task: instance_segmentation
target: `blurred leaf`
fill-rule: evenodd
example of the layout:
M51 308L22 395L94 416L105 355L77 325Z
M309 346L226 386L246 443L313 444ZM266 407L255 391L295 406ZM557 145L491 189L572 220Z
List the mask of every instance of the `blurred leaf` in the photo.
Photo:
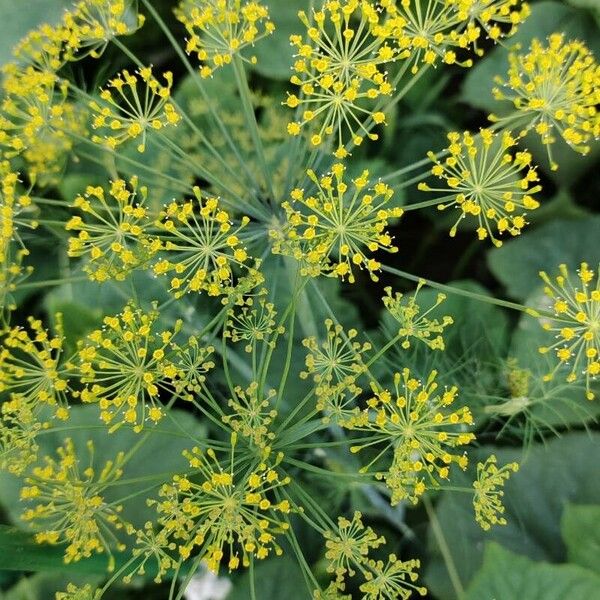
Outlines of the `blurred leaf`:
M483 566L474 578L466 593L465 600L514 600L518 598L525 600L600 600L600 578L592 572L575 565L558 565L534 561L509 551L496 543L490 542L485 545Z
M304 27L298 17L298 11L303 10L307 11L310 4L308 0L281 0L269 3L270 17L275 24L276 29L274 34L260 41L250 50L257 58L257 63L251 67L263 76L278 80L287 80L291 75L291 67L293 63L295 50L290 44L289 39L291 34L298 34L302 32Z
M31 30L46 22L53 24L60 20L65 9L72 5L72 0L27 0L26 6L22 5L17 8L14 0L0 0L0 14L2 18L0 25L0 37L2 41L0 48L0 65L11 60L13 47Z
M502 247L493 249L488 252L488 263L492 272L506 287L508 295L522 301L543 284L539 276L539 270L545 270L550 274L557 271L559 264L564 263L575 272L582 261L587 261L592 269L600 263L600 246L597 242L600 236L600 216L594 216L584 220L570 221L553 221L505 243Z
M286 600L307 600L311 598L301 570L293 556L284 555L284 556L264 561L255 561L254 570L254 576L256 595L261 600L278 600L282 598ZM234 586L231 593L227 596L227 600L248 600L251 596L251 585L250 572L246 571L243 575L234 581Z
M580 505L566 504L561 521L561 528L563 539L567 547L567 553L569 562L582 566L600 574L600 505Z
M518 449L486 447L471 453L471 466L467 474L455 470L451 485L470 487L477 460L495 453L500 465L514 461L521 462L521 468L506 484L504 497L506 525L493 528L485 533L474 520L471 494L445 492L435 507L437 518L462 583L466 587L481 564L485 542L494 541L511 550L528 556L536 560L563 561L567 555L560 537L560 519L566 503L591 504L600 502L600 478L594 477L600 457L600 434L571 433L528 449L525 455ZM425 574L427 586L441 600L454 600L455 596L440 552L434 537L430 531L429 538L430 559Z

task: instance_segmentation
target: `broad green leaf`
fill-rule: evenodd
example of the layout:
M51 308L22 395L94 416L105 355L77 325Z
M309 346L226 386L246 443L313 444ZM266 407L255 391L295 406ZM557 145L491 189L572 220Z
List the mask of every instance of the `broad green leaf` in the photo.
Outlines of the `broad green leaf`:
M282 1L269 2L270 17L276 27L274 34L265 39L259 41L249 52L257 57L257 63L251 67L265 77L280 80L287 80L291 75L291 68L294 58L295 49L291 46L289 41L290 35L303 33L304 27L298 17L298 11L307 10L310 4L308 0L288 0Z
M485 447L471 454L471 468L466 474L456 471L451 485L471 487L476 462L494 452L500 465L514 461L521 462L521 469L507 482L503 499L506 509L507 526L496 526L486 533L475 523L471 494L445 492L436 506L436 515L462 584L466 587L481 564L485 541L495 541L510 550L529 556L535 560L562 561L565 557L565 549L560 537L560 519L566 503L591 504L600 503L600 479L593 476L600 457L600 434L572 433L531 447L524 453L517 449ZM442 600L454 600L455 596L440 551L431 531L429 537L430 560L425 573L426 585Z
M568 561L589 569L600 575L600 504L590 505L582 505L566 504L561 521L562 536L567 548Z
M301 570L292 554L261 562L256 560L254 568L254 578L256 597L262 600L278 600L282 598L289 600L310 600L311 596L306 584ZM248 600L251 596L251 574L247 570L242 576L235 580L231 593L227 596L227 600Z
M0 36L2 40L0 47L0 65L10 61L12 57L12 49L29 31L46 22L53 24L59 22L65 9L72 5L72 0L27 0L26 5L12 0L0 0L0 14L2 18L0 25Z
M492 542L485 545L483 566L474 578L466 593L465 600L519 600L600 600L600 578L592 572L575 565L563 564L550 564L546 562L536 562L507 550L498 544Z
M600 246L597 242L600 235L600 215L575 221L553 221L507 242L501 247L490 250L488 254L488 263L492 272L506 287L508 295L522 301L543 285L539 275L539 270L545 270L551 275L557 271L559 264L565 263L569 269L575 271L584 260L594 269L600 262Z

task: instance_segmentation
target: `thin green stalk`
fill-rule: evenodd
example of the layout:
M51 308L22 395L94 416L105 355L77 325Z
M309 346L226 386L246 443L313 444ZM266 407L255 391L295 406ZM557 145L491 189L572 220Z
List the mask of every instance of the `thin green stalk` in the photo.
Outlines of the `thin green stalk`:
M423 282L429 286L450 294L458 295L482 302L495 305L525 313L533 317L547 316L552 317L551 313L541 312L529 307L517 303L499 299L459 288L454 286L443 284L414 275L386 265L382 265L381 270L389 273L417 283Z
M269 194L270 200L274 201L275 197L269 170L267 163L263 144L261 139L255 112L253 107L245 69L242 61L239 56L234 56L232 63L238 88L240 94L243 112L257 153L258 158L263 174L265 185Z

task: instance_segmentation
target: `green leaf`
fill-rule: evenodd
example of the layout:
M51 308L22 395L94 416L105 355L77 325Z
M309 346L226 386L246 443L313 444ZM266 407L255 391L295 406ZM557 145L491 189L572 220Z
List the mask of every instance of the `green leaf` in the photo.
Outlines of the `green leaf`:
M494 527L486 533L475 523L471 494L445 492L436 506L436 515L463 586L467 585L480 566L485 542L496 541L510 550L522 553L536 560L563 561L566 553L560 537L560 520L564 506L568 503L589 504L600 503L600 478L593 476L600 457L600 434L572 433L529 448L525 456L517 449L486 447L471 453L471 468L466 474L455 471L451 485L471 487L476 461L495 452L500 465L514 461L521 462L521 468L506 484L504 497L507 525ZM440 551L431 531L429 537L430 560L425 575L428 588L442 600L453 600L455 596Z
M600 575L600 505L579 505L567 504L563 513L561 524L562 537L567 547L568 561L589 569Z
M514 600L518 598L525 600L600 600L600 577L587 570L575 565L559 565L533 561L527 558L511 552L496 543L486 543L483 564L466 593L465 600Z
M254 567L254 576L256 595L261 600L278 600L284 596L286 600L309 600L311 596L309 592L301 570L293 556L284 555L283 557L271 559L263 562L257 561ZM246 571L242 576L235 581L231 593L227 596L227 600L247 600L251 597L251 579L250 572Z
M12 49L29 31L46 22L53 24L59 22L65 9L72 5L72 0L28 0L26 5L10 0L0 0L0 13L2 17L0 28L0 37L2 41L0 48L0 65L10 61L12 57Z
M301 33L304 27L298 17L298 11L308 9L309 5L308 0L287 0L271 2L269 7L271 19L276 27L275 33L267 38L259 41L251 51L257 58L257 63L251 67L263 76L278 80L285 80L290 77L294 51L289 42L290 35Z
M88 559L66 565L63 560L64 549L60 546L41 545L36 543L31 535L16 528L0 524L0 567L5 570L26 571L55 571L88 574L105 574L107 567L106 557L102 555L95 555Z
M493 249L488 252L488 263L492 272L506 288L509 296L523 301L542 285L539 275L539 270L544 270L551 274L557 271L559 264L564 263L574 272L584 260L594 269L600 262L600 246L597 242L600 235L600 215L584 219L575 221L554 221L526 233L513 240L506 242L502 247Z

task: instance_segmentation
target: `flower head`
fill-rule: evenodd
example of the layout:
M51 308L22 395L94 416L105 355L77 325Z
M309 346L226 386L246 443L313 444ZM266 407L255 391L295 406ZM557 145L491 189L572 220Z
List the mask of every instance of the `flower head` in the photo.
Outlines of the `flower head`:
M581 41L565 41L562 34L552 34L545 44L536 39L532 40L528 54L519 54L512 52L509 56L509 67L507 79L496 77L496 82L500 87L493 89L496 99L511 101L516 110L506 117L490 116L491 120L537 132L547 147L550 163L553 169L559 168L552 158L551 146L559 135L578 153L588 154L591 140L600 138L600 114L597 107L600 102L600 67L589 49Z
M526 211L538 209L539 203L532 195L542 190L539 185L531 186L538 178L530 153L526 151L510 152L517 142L507 130L501 136L483 128L477 137L466 131L462 135L454 131L447 135L451 143L448 149L449 156L442 161L437 160L431 152L430 157L435 164L431 172L443 182L446 187L431 187L425 183L419 184L419 190L443 194L437 209L444 210L452 206L461 212L449 235L454 236L461 221L471 215L478 221L477 234L480 241L489 237L497 247L503 243L495 236L506 232L516 237L526 225Z
M64 361L63 350L64 338L62 328L62 315L56 314L56 337L52 337L44 327L41 321L32 317L28 318L29 330L21 327L12 328L5 333L0 351L0 391L4 391L23 398L34 405L42 403L55 407L56 417L62 419L68 418L65 393L69 386L69 363Z
M71 439L67 439L63 445L57 449L57 458L45 455L41 466L35 466L25 481L26 485L21 489L20 500L34 505L23 512L22 519L30 523L37 531L35 538L38 543L67 543L64 559L66 563L78 561L93 554L106 552L110 558L109 569L115 568L111 549L124 550L124 545L119 542L116 533L119 529L130 529L120 518L121 506L107 503L103 494L110 484L121 478L124 454L120 452L114 460L107 461L99 472L93 465L93 444L89 441L87 447L90 458L87 466L83 467Z
M591 400L595 395L591 388L592 381L600 374L600 280L584 261L578 271L579 285L575 285L568 272L567 266L563 264L559 266L559 275L551 279L546 272L540 272L541 277L546 285L544 289L556 317L543 321L542 325L545 330L552 333L556 341L550 345L538 348L541 353L553 352L559 361L554 370L545 376L546 381L551 380L562 366L568 366L567 382L576 382L581 376L585 377L587 397ZM592 283L596 276L596 285Z
M82 382L87 385L80 395L84 402L98 402L101 411L100 416L105 423L112 425L111 432L125 423L133 426L133 431L140 432L145 421L158 422L164 415L159 399L159 388L177 378L179 371L176 365L167 355L171 347L173 337L180 329L183 322L177 321L173 330L157 331L156 323L160 315L155 308L147 314L130 302L119 315L105 317L103 327L89 334L86 341L80 344L79 353Z
M234 432L262 451L267 450L275 438L275 434L270 428L278 413L272 407L271 401L275 394L274 390L265 393L260 390L257 382L252 382L245 390L239 386L234 389L235 395L228 403L233 412L222 417L223 422L229 425Z
M501 500L504 493L502 488L512 473L518 471L519 465L515 462L506 464L500 468L497 467L497 460L495 455L490 455L484 463L477 463L477 480L473 482L474 494L473 501L476 521L484 530L488 530L495 525L506 525L506 519L501 516L504 512L504 507Z
M369 172L365 171L349 185L344 180L345 167L341 163L333 164L331 173L318 178L314 172L308 170L308 175L316 187L315 195L307 195L303 189L295 189L291 194L293 203L287 202L283 204L287 217L287 226L283 233L272 231L275 241L273 252L294 256L300 263L303 274L317 276L322 273L355 282L353 268L366 269L373 280L377 281L377 272L380 268L380 262L368 254L381 250L393 253L398 250L386 228L391 219L401 217L403 209L387 207L394 193L388 185L379 182L369 189Z
M396 53L386 42L388 31L383 14L371 2L364 0L327 0L320 10L313 10L310 18L303 10L298 14L306 29L306 37L292 34L290 41L297 51L291 83L299 87L299 95L289 94L285 104L292 109L298 109L298 119L288 124L288 132L293 135L299 135L303 128L311 128L311 144L318 147L329 137L335 138L337 158L342 159L349 153L344 149L349 137L354 145L360 145L365 137L377 139L377 134L371 133L372 125L385 123L385 115L376 106L376 101L382 97L391 95L393 89L387 78L384 66L394 60Z
M171 72L162 73L166 85L161 84L153 75L151 67L144 67L133 73L125 70L116 77L109 81L107 87L100 92L100 101L92 101L89 105L95 114L91 124L94 129L104 131L104 136L94 135L91 139L97 143L105 143L108 147L113 149L128 140L138 140L137 150L141 153L145 151L148 132L161 130L166 127L177 125L181 118L170 100L173 77Z
M386 294L383 299L384 304L388 312L400 325L398 335L403 337L402 347L406 349L410 347L410 338L414 337L423 342L432 349L443 350L445 346L442 334L445 327L453 323L452 317L444 316L441 321L437 319L430 319L426 316L438 307L446 298L445 294L438 294L436 302L422 314L421 309L417 302L418 293L426 282L420 281L414 294L409 297L407 301L403 301L403 295L397 292L393 294L392 288L388 286L384 290Z
M228 554L228 566L231 570L250 565L250 557L264 559L273 551L280 556L282 551L275 538L290 527L282 517L291 511L290 501L284 500L277 502L272 499L274 492L289 483L289 477L281 479L276 469L262 462L251 470L238 468L234 463L235 434L233 434L230 465L222 466L212 448L205 451L195 448L185 454L192 468L198 471L200 478L197 482L191 478L176 475L172 483L164 485L159 492L160 499L155 503L161 525L178 543L179 553L185 560L196 547L210 570L218 572L222 559Z
M210 358L215 350L213 346L201 346L196 337L191 336L182 347L177 344L173 344L174 357L173 359L177 372L173 384L176 393L187 400L192 400L194 395L200 392L208 372L215 367L215 362Z
M151 223L147 217L147 210L145 206L148 191L145 186L138 186L138 178L133 176L129 182L119 179L111 182L108 194L103 187L88 186L84 194L77 196L72 207L82 212L84 216L75 215L65 225L66 230L76 232L78 236L69 238L68 254L72 257L86 256L89 260L83 267L93 281L103 282L109 279L123 280L127 274L148 259L149 244L143 242L148 240L147 230Z
M48 427L48 423L40 421L40 405L35 403L32 399L21 395L14 395L11 399L3 402L0 406L0 469L15 475L21 475L26 468L37 459L38 446L36 441L39 431Z
M137 0L81 0L76 3L72 10L66 12L62 23L69 33L67 44L70 54L70 59L78 59L89 55L95 58L100 57L108 45L110 41L117 37L135 33L144 23L144 16L137 11Z
M341 584L346 574L351 577L356 574L356 568L367 563L369 551L377 548L385 543L385 538L376 534L371 527L365 527L362 521L362 516L360 512L354 512L351 521L344 517L338 517L337 527L335 531L328 531L324 532L326 550L325 555L327 562L327 572L335 573L337 581Z
M82 587L75 586L74 584L68 584L67 587L66 592L57 592L54 600L99 600L100 596L100 590L95 590L92 586L88 584Z
M367 580L360 588L364 600L379 600L394 599L407 600L415 592L422 596L426 595L427 591L424 587L415 585L418 575L415 570L420 567L420 560L401 561L392 553L385 562L371 559L368 564L369 568L365 576Z
M325 322L326 332L324 340L319 342L315 337L310 337L303 340L303 344L309 351L305 359L306 371L301 373L301 377L305 378L311 375L315 383L317 396L331 395L335 392L347 389L352 392L357 390L356 379L368 369L362 356L372 348L369 342L362 343L355 340L358 334L357 330L351 329L345 332L342 326L334 323L329 318Z
M370 441L352 446L352 452L359 452L374 445L384 445L382 449L364 470L380 460L388 449L394 451L389 471L377 473L378 478L384 479L392 492L392 504L407 499L415 503L427 487L439 487L438 479L448 479L450 465L455 462L464 470L468 462L465 454L452 453L453 449L469 443L476 437L465 430L465 426L472 425L473 421L470 411L467 407L448 412L446 408L454 402L458 391L456 387L446 389L441 393L437 391L436 371L432 371L425 383L412 377L407 368L394 375L394 393L374 386L374 396L367 401L367 406L364 410L357 409L340 424L346 429L369 432Z
M124 577L125 583L128 583L134 574L145 576L147 566L149 562L156 562L156 574L154 578L154 583L160 583L164 575L171 569L176 567L177 562L173 556L173 552L178 547L175 543L169 540L168 531L164 529L155 530L152 522L148 521L143 528L136 531L136 545L132 550L132 555L140 560L134 566L134 570Z
M228 212L221 207L218 199L213 197L204 198L198 188L194 188L195 200L189 200L182 203L173 202L167 205L160 214L156 225L159 229L156 248L165 252L165 258L161 258L153 267L155 274L171 274L171 288L177 298L185 293L205 291L211 296L232 294L236 286L234 269L245 270L251 277L255 271L249 264L250 258L240 237L240 233L249 222L249 217L243 217L239 223L233 222Z
M255 1L229 0L182 0L176 12L177 19L182 22L189 35L186 48L188 54L195 53L202 64L200 74L205 78L211 76L214 70L230 63L234 55L242 56L241 51L274 32L275 26L269 19L269 9L264 5ZM249 60L253 63L257 60L253 57Z

